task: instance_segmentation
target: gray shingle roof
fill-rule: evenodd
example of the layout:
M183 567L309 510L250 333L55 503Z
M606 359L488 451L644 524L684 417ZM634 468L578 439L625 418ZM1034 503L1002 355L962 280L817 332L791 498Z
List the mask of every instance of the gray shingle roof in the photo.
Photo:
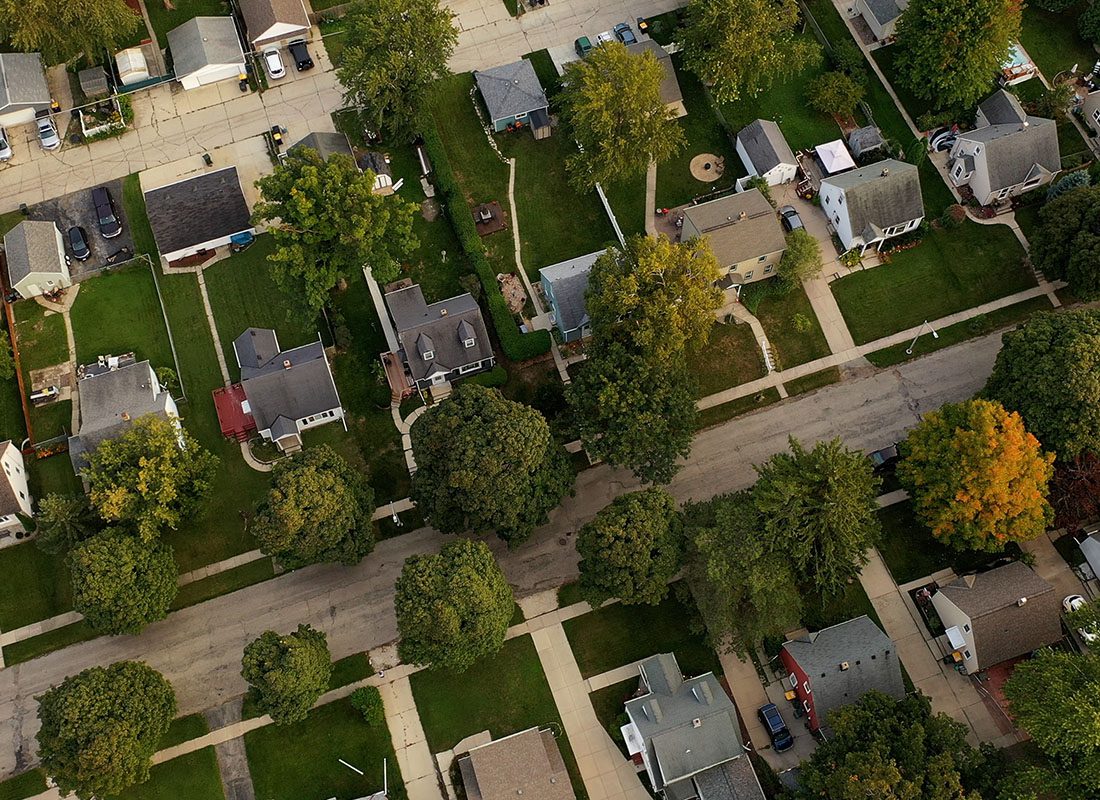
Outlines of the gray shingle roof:
M399 339L406 353L406 360L414 380L421 380L438 371L448 372L462 366L487 359L492 356L492 349L480 309L470 293L427 305L419 284L385 294L385 301L395 324ZM474 346L467 348L464 341L469 337L460 337L459 328L464 322L475 331ZM421 356L428 351L432 352L432 360L426 360ZM422 337L427 337L427 342L421 342Z
M797 164L794 154L777 124L770 120L757 119L745 127L737 134L737 138L751 159L753 168L760 174L764 174L780 164Z
M30 105L47 107L51 99L40 55L36 53L0 53L0 111L5 111L11 106Z
M167 32L168 47L172 55L173 67L176 75L181 78L213 65L244 64L244 56L233 19L228 16L198 16Z
M765 796L751 763L747 757L740 757L714 768L705 771L694 777L699 789L699 795L707 800L764 800Z
M660 100L667 105L678 102L682 102L683 98L676 74L675 67L669 54L662 46L652 39L648 39L627 46L627 50L633 54L638 55L649 52L655 56L663 68L664 76L660 88Z
M250 40L255 41L273 26L280 23L309 29L309 20L302 0L237 0L245 23Z
M327 161L329 157L335 154L342 154L353 158L353 152L347 138L343 133L321 132L313 132L290 147L288 152L300 147L307 147L317 151L322 159Z
M575 796L557 741L550 732L532 728L475 748L460 760L460 768L468 795L483 800L515 800L520 794L526 800L573 800Z
M1050 173L1058 172L1061 162L1056 123L1052 120L1029 115L1024 122L995 124L960 134L958 138L985 144L985 156L992 191L1015 186L1035 174L1037 166Z
M68 271L59 251L57 239L58 233L55 223L46 221L23 220L5 235L3 241L10 283L13 286L32 272L67 275Z
M483 99L492 119L496 120L529 113L537 109L544 109L548 107L548 100L530 61L522 59L515 62L483 71L475 71L474 76Z
M1078 545L1088 564L1093 571L1094 575L1100 576L1100 538L1096 534L1092 534L1081 540Z
M280 352L273 330L249 328L233 342L241 372L241 383L259 431L274 429L279 417L286 417L290 422L340 407L340 401L322 343L318 341Z
M539 269L541 278L551 286L556 303L559 318L555 320L561 331L570 331L583 327L589 320L585 302L585 298L590 272L595 261L606 252L602 250Z
M886 159L870 165L826 178L822 183L836 186L844 191L845 205L854 235L863 235L865 239L874 239L882 230L923 216L924 212L917 166L893 159Z
M233 347L243 377L247 377L254 371L260 369L274 358L280 351L275 331L271 329L262 329L250 327L234 340Z
M979 104L978 109L988 125L1020 123L1026 119L1027 115L1017 97L1004 89L1000 89Z
M684 209L684 217L703 235L709 237L711 246L720 264L727 266L783 250L786 246L785 236L775 211L759 190L755 188Z
M78 79L80 86L86 97L93 97L108 93L109 88L105 70L100 65L82 70L78 74Z
M880 131L876 126L871 125L853 130L848 137L848 144L854 155L858 157L864 153L882 146L886 143Z
M242 191L236 167L231 166L146 192L145 198L149 219L158 249L163 255L251 229L250 213Z
M903 5L896 0L865 0L866 6L870 12L881 25L886 24L898 18L904 9Z

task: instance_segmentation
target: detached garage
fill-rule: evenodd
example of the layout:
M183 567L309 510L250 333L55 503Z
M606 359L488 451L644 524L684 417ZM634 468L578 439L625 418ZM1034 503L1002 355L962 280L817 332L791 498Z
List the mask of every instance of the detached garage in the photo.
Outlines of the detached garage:
M147 191L144 195L149 219L159 253L170 266L175 262L196 257L196 261L183 264L198 263L213 255L216 248L227 246L233 241L246 239L255 232L236 168L231 166Z
M176 78L186 90L224 80L235 79L245 71L245 59L234 21L231 17L196 17L167 33L168 47L171 54Z
M268 47L277 47L284 46L294 39L310 36L310 23L303 0L238 0L238 6L247 31L247 36L254 49L258 52Z
M37 111L47 110L50 106L51 98L39 53L0 53L0 127L12 127L33 122Z

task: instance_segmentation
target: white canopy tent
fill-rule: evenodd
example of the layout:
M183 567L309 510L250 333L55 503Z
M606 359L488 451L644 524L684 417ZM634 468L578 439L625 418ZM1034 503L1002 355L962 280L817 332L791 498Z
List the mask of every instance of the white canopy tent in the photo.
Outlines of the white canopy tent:
M832 175L857 167L847 147L841 138L833 141L817 146L815 151L827 175Z

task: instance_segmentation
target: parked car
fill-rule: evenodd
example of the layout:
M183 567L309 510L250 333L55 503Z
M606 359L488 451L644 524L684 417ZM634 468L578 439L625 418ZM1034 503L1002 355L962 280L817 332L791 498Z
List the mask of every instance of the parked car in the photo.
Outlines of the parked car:
M89 258L91 254L87 239L86 233L82 227L78 226L73 226L68 229L67 236L72 256L79 261L83 261Z
M61 141L56 126L50 117L41 117L36 120L37 133L41 147L45 150L49 151L58 150L61 146Z
M758 711L759 716L767 732L776 751L781 752L793 746L794 740L783 719L779 708L772 702L761 707Z
M789 232L798 229L804 228L803 222L796 210L793 206L787 205L778 209L784 229Z
M305 39L297 39L289 43L288 48L298 71L304 71L314 68L314 63L308 51Z
M593 46L590 40L587 36L583 36L575 40L574 46L579 57L584 58L588 53L592 51Z
M597 34L597 46L616 40L614 34L610 31L605 31Z
M872 452L867 456L876 472L889 469L894 467L899 459L899 452L896 444L892 444L888 446Z
M92 198L101 235L105 238L113 238L121 234L122 226L116 214L111 196L107 188L102 186L92 189Z
M1063 601L1063 608L1066 613L1071 613L1079 610L1088 605L1088 601L1081 595L1075 594L1066 597ZM1100 640L1100 630L1095 623L1085 627L1081 627L1077 628L1077 632L1086 643L1091 645Z
M13 157L13 152L5 130L0 127L0 162L9 160Z
M616 37L621 42L625 45L628 45L637 43L637 39L629 23L623 22L614 26L613 31Z
M284 77L286 73L279 50L275 48L270 48L262 52L263 61L268 75L271 79L279 79Z

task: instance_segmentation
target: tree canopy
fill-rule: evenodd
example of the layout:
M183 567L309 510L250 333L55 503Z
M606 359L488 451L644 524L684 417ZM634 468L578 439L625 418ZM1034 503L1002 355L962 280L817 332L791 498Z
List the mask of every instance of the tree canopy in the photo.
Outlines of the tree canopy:
M514 610L514 597L510 586L488 547L482 542L460 539L444 546L438 555L414 555L406 560L396 584L394 602L400 636L398 651L402 662L463 671L479 658L500 651Z
M275 250L269 257L276 283L300 304L311 319L328 302L329 294L341 278L358 274L364 265L369 265L380 284L395 280L400 274L399 262L419 245L411 225L417 206L396 195L386 197L373 193L374 173L360 171L350 156L336 153L325 160L311 147L294 147L273 171L256 181L262 197L253 210L253 221L267 223L274 238Z
M573 473L563 448L554 440L543 416L531 407L505 399L499 391L464 382L449 398L425 412L412 426L410 434L417 467L412 480L411 497L435 527L446 533L491 530L513 545L525 540L572 487Z
M663 489L652 488L618 496L579 531L576 545L580 557L580 586L585 599L594 607L611 598L618 598L625 604L658 604L667 596L669 583L680 567L683 548L683 529L674 498Z
M94 667L69 677L37 698L41 727L37 735L39 757L43 767L64 795L74 791L81 800L120 794L125 789L148 779L151 759L176 713L176 700L171 686L160 673L142 663L123 661L104 667Z
M818 77L808 91L807 98L811 107L825 114L835 114L845 116L851 115L865 95L865 87L845 71L830 71Z
M171 421L151 415L138 418L121 436L102 441L88 457L89 463L83 473L88 482L92 506L106 522L132 525L144 541L152 541L166 528L175 529L180 521L196 515L211 490L219 459L199 445L187 431Z
M911 430L902 449L904 457L897 469L898 477L913 498L916 515L936 537L960 549L1001 551L1008 542L1028 541L1042 535L1053 521L1053 511L1048 501L1048 485L1053 473L1054 453L1044 453L1037 439L1027 432L1019 414L1006 411L1000 403L977 399L944 406L925 415L919 425Z
M272 474L272 484L256 515L252 529L264 552L277 558L282 565L292 569L318 562L335 562L351 565L357 563L372 549L374 542L372 519L374 509L373 494L362 472L353 468L328 445L310 448L277 463Z
M683 132L660 96L665 70L650 51L632 55L620 42L610 42L595 48L587 57L567 64L561 97L563 115L581 149L566 159L571 181L582 190L590 190L598 183L606 186L645 172L651 162L664 162L681 150L686 142Z
M52 554L65 554L74 546L93 535L103 527L102 521L96 516L90 505L87 495L82 494L74 495L51 493L40 500L36 523L35 544L43 551Z
M269 630L246 646L243 654L241 675L250 686L250 691L260 709L270 715L275 724L284 725L303 720L319 697L328 690L332 669L332 663L325 634L308 625L300 624L295 632L283 635Z
M811 36L798 34L799 10L796 0L690 0L687 9L687 23L683 33L684 62L709 88L719 102L726 103L754 97L777 81L790 79L806 68L816 66L822 58L821 48Z
M414 133L428 103L432 85L448 73L447 65L457 41L453 13L435 0L354 0L343 19L346 30L337 76L344 90L344 104L355 108L369 130L407 139Z
M802 228L798 228L786 236L786 249L781 258L777 270L777 275L784 285L792 289L801 287L803 281L817 277L823 269L823 262L820 245L815 237Z
M0 40L7 40L16 50L43 53L49 64L66 61L77 53L84 53L90 63L94 63L103 49L113 52L126 42L142 23L141 15L132 9L122 0L75 0L59 4L51 0L0 0Z
M1028 431L1035 435L1045 448L1053 450L1060 460L1070 460L1085 452L1100 453L1100 404L1095 399L1100 396L1100 310L1075 310L1056 314L1042 313L1033 316L1016 330L1005 333L992 373L983 391L983 396L1000 402L1004 407L1021 415Z
M1053 197L1040 210L1040 223L1030 237L1030 256L1034 265L1040 269L1049 280L1065 279L1076 296L1088 300L1100 299L1100 186L1079 186L1059 193L1054 191L1075 175L1088 174L1079 172L1066 177L1052 188Z

